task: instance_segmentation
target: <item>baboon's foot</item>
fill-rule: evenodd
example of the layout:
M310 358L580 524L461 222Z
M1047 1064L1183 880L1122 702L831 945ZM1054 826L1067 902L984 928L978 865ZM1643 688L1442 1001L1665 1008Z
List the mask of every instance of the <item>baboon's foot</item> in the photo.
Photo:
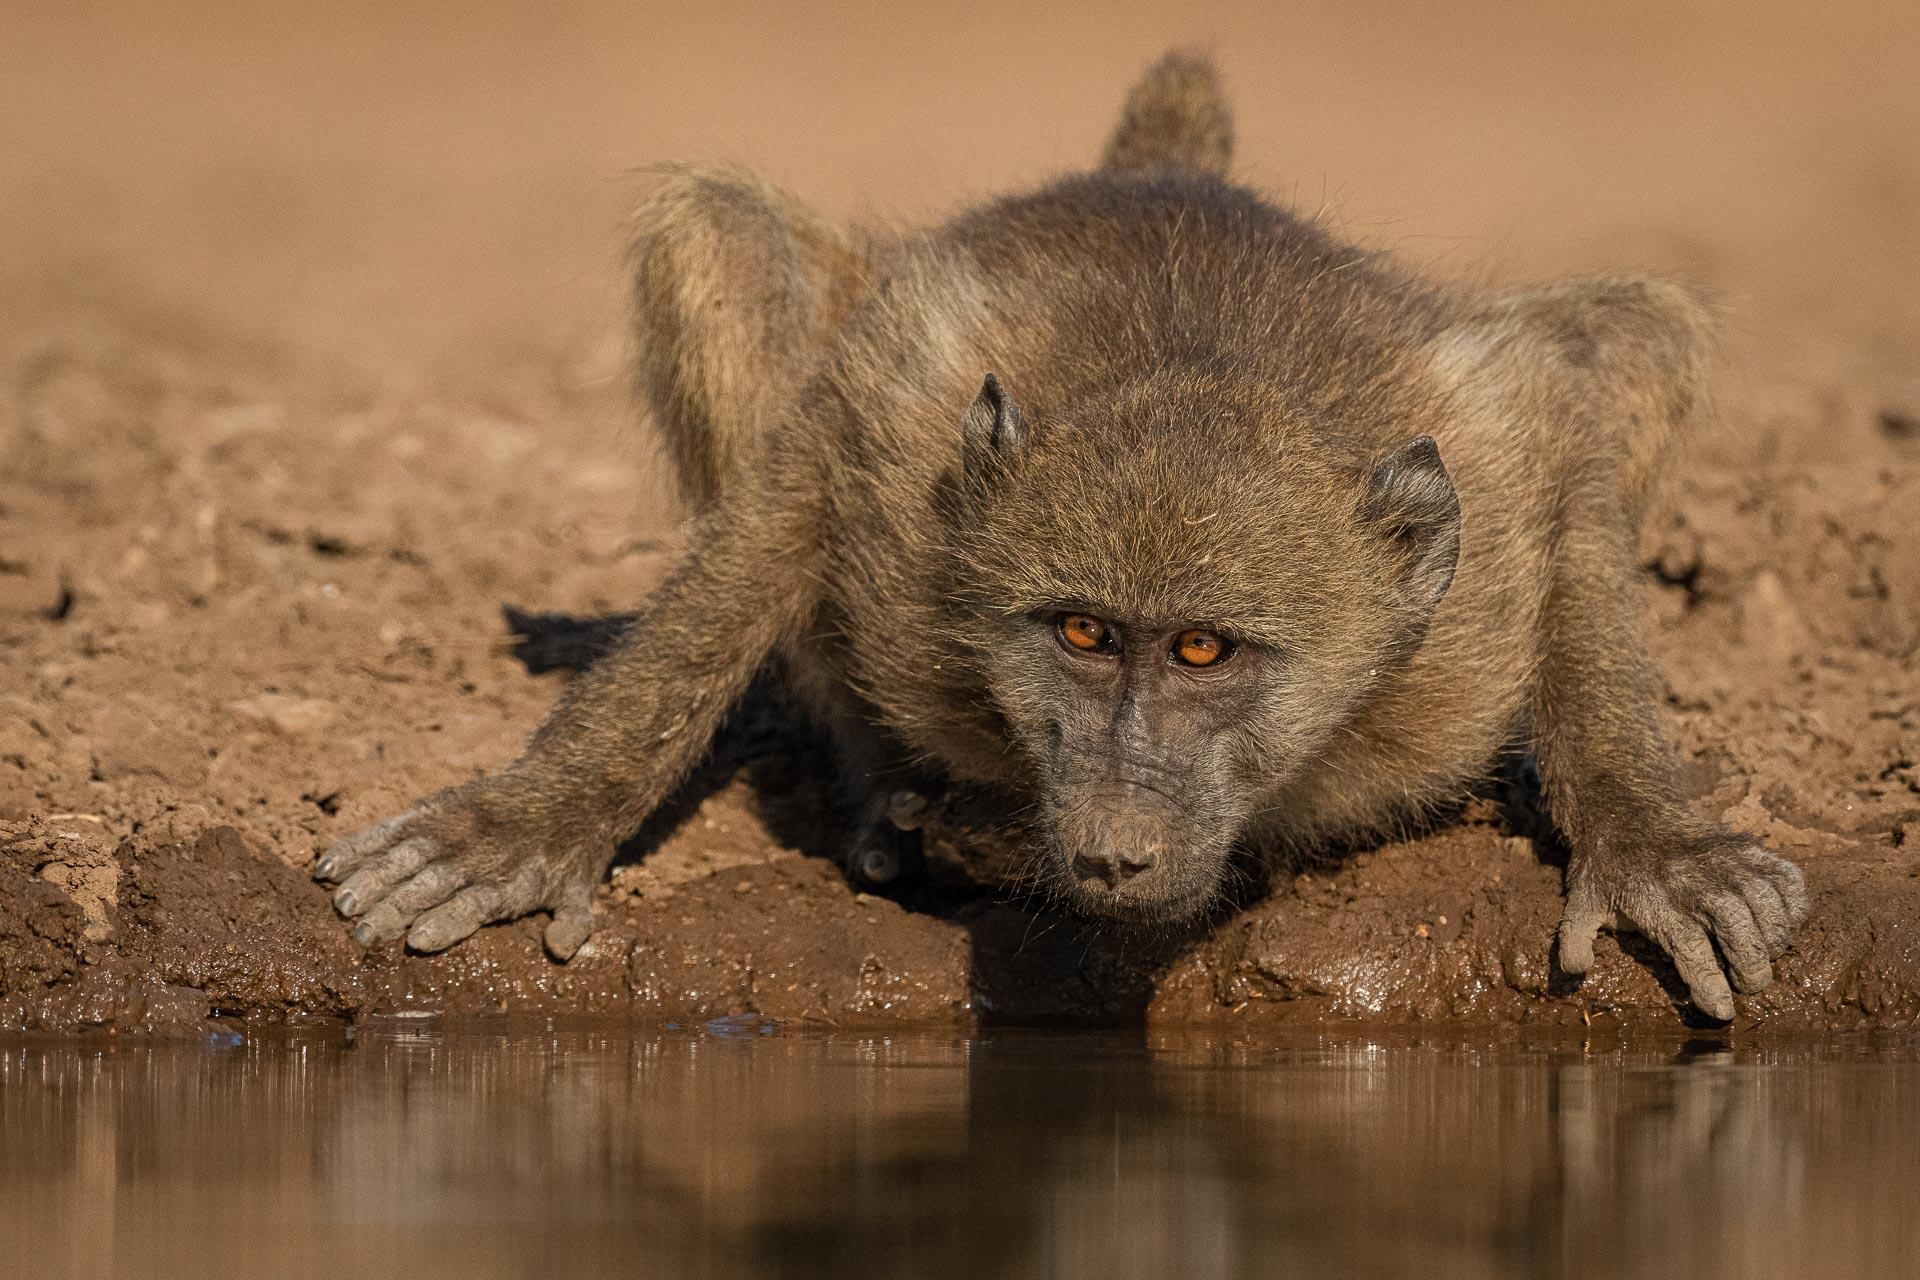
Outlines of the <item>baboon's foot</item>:
M853 830L846 864L858 884L881 888L898 882L920 863L920 832L932 804L929 796L920 790L887 788L879 790L863 804Z

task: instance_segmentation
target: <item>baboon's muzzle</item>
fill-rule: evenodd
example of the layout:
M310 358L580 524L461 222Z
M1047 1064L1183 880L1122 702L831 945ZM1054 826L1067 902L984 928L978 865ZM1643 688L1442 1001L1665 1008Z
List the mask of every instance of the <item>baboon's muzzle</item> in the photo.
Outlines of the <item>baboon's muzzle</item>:
M1052 879L1075 906L1086 913L1119 919L1170 921L1190 915L1204 907L1218 891L1230 836L1224 824L1199 822L1190 808L1164 788L1112 781L1056 787L1046 807L1051 831Z

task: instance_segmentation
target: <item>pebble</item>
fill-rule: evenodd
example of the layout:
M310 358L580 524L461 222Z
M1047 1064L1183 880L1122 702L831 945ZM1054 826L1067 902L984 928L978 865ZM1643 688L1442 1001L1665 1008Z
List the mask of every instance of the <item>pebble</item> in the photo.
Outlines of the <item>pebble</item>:
M264 693L257 696L228 704L228 710L241 719L292 737L304 736L327 728L334 720L335 708L329 701L276 693Z

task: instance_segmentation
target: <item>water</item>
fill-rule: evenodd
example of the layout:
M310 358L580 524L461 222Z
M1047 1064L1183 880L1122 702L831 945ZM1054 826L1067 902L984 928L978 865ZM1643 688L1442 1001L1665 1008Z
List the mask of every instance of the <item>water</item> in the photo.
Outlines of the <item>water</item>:
M659 1035L477 1035L396 1023L359 1034L154 1044L109 1040L0 1044L0 1266L20 1276L766 1276L1057 1277L1370 1276L1912 1276L1920 1273L1920 1040L1731 1050L1709 1042L1633 1049L1568 1041L1477 1045L1412 1037L1309 1037L1276 1045L1203 1038L1002 1032L976 1038L772 1035L739 1023Z

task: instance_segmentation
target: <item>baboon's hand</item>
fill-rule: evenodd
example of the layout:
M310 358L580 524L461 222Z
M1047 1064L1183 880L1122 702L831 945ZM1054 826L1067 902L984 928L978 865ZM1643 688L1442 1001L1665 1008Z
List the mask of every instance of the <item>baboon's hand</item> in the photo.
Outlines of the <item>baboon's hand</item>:
M1568 974L1583 975L1592 967L1595 932L1617 912L1669 952L1696 1006L1715 1019L1730 1021L1736 1012L1726 973L1732 974L1732 987L1746 994L1761 990L1772 980L1771 962L1783 954L1810 907L1800 871L1749 836L1717 827L1584 856L1577 851L1569 870L1567 908L1558 933L1558 963Z
M603 859L555 844L552 830L533 830L516 812L498 779L482 779L428 798L412 809L333 845L315 862L314 878L339 884L332 901L342 916L358 920L351 933L365 946L406 936L408 946L422 952L438 952L470 936L482 925L544 909L553 912L544 936L548 952L563 962L578 950L595 928L594 891L603 871Z

